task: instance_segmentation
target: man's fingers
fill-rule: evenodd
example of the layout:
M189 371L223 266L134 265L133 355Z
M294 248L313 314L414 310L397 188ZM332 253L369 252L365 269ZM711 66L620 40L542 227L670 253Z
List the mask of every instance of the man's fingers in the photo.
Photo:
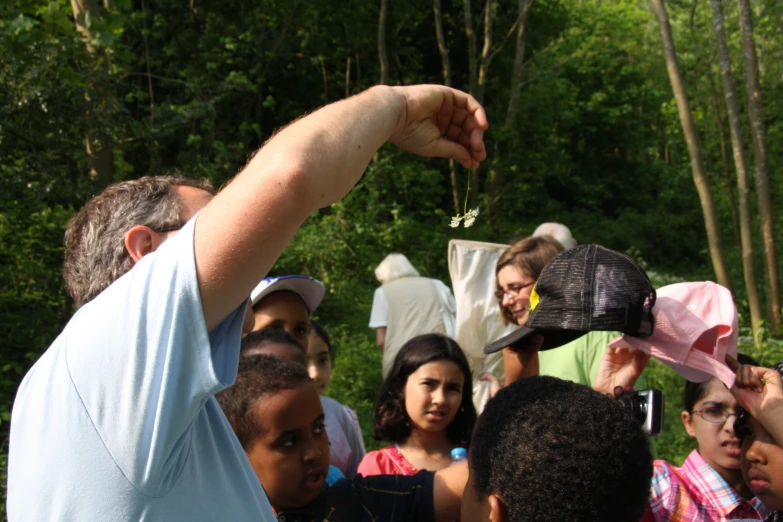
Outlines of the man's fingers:
M434 152L435 157L436 156L448 158L458 162L465 168L473 168L473 164L471 155L467 149L457 142L449 140L441 140L438 147Z
M473 116L478 126L484 130L488 129L488 122L486 114L483 107L481 105L474 97L460 91L453 91L454 95L454 104L456 108L465 110Z
M470 147L473 157L479 161L483 161L486 157L486 151L485 146L483 141L483 137L484 131L481 129L474 129L474 131L470 133Z

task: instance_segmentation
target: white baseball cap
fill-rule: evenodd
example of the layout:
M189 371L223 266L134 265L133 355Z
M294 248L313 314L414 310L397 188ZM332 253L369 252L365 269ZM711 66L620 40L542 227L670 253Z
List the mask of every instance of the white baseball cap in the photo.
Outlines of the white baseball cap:
M295 293L301 297L305 303L310 314L312 314L319 305L323 298L325 293L325 286L319 281L310 277L299 275L288 275L277 277L268 277L264 279L255 287L251 293L251 307L256 305L262 299L273 292L282 291L290 291Z

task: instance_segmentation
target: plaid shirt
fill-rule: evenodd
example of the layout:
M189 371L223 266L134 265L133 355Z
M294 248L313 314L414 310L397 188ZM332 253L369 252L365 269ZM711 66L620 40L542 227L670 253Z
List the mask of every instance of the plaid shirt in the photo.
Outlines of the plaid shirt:
M679 469L664 461L655 461L649 508L646 518L657 521L688 522L712 522L743 519L748 520L763 520L767 511L756 497L747 502L694 450Z

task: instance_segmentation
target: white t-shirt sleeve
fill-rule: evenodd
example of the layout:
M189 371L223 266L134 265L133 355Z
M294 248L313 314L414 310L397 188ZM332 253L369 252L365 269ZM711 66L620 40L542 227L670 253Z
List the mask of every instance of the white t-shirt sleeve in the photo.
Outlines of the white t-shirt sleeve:
M374 329L388 326L388 302L381 286L375 290L371 312L369 327Z
M446 335L452 338L456 338L456 302L451 290L449 287L439 280L433 280L440 301L442 306L442 317L446 332Z
M66 355L69 374L94 427L114 461L133 485L143 494L155 497L165 494L177 479L190 449L189 430L193 421L209 397L232 384L236 377L245 304L241 306L211 333L207 332L201 305L194 258L194 219L155 252L142 258L135 267L80 310L69 325Z
M439 298L449 313L456 314L456 302L454 297L450 288L443 283L443 282L439 280L435 280L435 285L438 291Z

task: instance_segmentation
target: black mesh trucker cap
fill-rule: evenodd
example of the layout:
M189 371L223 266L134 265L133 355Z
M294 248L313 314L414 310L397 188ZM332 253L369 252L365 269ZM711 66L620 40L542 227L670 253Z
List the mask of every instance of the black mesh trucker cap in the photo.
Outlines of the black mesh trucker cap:
M484 353L492 353L507 347L522 346L532 335L543 335L544 341L541 351L556 348L572 341L593 330L617 331L637 337L652 336L654 323L652 310L656 297L656 293L645 271L628 256L597 245L582 245L562 253L551 259L538 278L530 297L530 313L526 324L510 334L485 347Z

